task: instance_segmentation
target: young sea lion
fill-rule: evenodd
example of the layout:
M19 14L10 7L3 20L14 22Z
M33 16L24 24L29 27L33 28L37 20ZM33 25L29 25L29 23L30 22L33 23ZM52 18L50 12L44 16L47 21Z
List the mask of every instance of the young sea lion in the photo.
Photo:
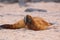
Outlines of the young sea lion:
M48 28L48 26L52 25L51 24L47 22L43 19L39 17L33 17L29 15L28 14L25 18L25 24L26 24L28 29L37 30L44 30Z
M47 22L43 19L39 17L33 17L29 15L26 15L26 18L25 16L23 20L19 20L19 21L13 24L5 24L0 26L0 27L10 29L14 29L25 28L33 30L43 30L49 28L47 27L51 25L51 24Z

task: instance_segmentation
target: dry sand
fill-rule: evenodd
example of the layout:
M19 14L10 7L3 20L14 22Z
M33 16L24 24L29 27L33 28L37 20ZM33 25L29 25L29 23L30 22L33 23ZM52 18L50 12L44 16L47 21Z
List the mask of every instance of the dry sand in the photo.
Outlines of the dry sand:
M37 31L30 30L22 28L23 29L14 29L16 30L12 29L13 30L9 29L0 29L0 40L60 40L60 22L59 24L60 20L60 3L55 3L51 2L47 3L42 2L40 3L26 3L29 5L26 7L20 7L22 6L18 7L20 6L16 3L14 4L6 4L0 3L0 25L5 24L12 24L21 19L23 19L23 17L27 15L27 14L38 17L42 17L43 18L47 21L54 24L51 26L50 25L50 29ZM34 8L47 10L47 12L24 12L25 8L26 10L28 8Z

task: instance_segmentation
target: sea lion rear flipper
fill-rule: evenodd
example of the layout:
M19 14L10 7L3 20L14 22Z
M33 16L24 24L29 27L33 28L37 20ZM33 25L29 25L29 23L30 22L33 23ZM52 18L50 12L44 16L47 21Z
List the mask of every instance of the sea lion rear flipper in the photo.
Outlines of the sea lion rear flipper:
M12 26L13 25L7 24L2 24L4 25L0 25L0 28L10 29Z

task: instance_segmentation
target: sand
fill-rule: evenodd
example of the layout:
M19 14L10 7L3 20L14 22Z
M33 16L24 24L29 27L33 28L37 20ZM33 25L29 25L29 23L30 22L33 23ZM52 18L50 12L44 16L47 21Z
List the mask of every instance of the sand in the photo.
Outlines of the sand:
M24 28L20 29L14 29L16 30L12 29L0 29L0 40L60 40L60 22L59 24L60 20L60 3L57 3L49 2L48 3L44 2L46 3L42 2L40 3L27 3L28 6L27 7L23 7L19 6L19 4L18 3L12 4L6 4L0 3L0 25L7 24L12 24L18 21L19 20L23 19L25 15L26 16L28 14L36 17L40 17L44 18L47 22L52 23L54 24L52 25L51 25L49 29L45 30L36 31L30 30ZM25 12L24 10L28 8L34 8L47 10L47 12L36 12L38 11L34 12Z

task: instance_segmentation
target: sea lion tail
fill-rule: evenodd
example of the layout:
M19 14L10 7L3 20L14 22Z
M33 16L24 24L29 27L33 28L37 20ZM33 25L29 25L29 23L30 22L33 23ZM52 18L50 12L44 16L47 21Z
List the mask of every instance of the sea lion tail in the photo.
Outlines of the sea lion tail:
M7 24L2 24L4 25L0 25L0 28L10 29L12 26L13 25Z

